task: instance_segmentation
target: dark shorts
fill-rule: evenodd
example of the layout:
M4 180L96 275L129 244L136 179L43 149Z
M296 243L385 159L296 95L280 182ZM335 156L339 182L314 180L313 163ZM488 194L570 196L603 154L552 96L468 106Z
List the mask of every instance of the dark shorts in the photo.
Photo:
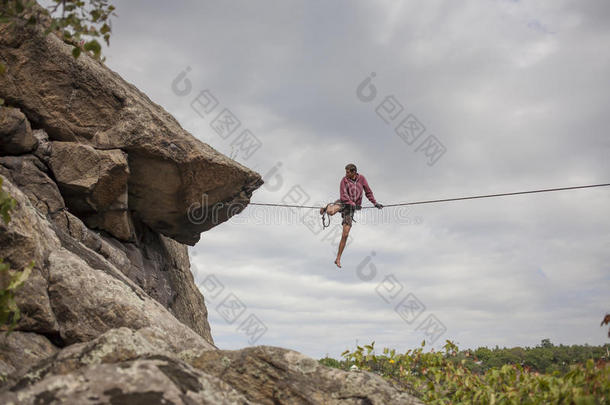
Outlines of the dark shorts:
M356 211L350 205L342 203L341 200L336 200L335 203L340 205L341 203L342 207L340 210L342 217L342 225L345 225L352 226L354 213Z

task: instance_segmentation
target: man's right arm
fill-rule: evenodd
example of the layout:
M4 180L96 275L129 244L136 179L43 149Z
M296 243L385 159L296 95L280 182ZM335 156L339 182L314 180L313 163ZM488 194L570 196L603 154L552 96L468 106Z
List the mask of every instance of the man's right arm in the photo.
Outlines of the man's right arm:
M346 181L344 177L340 183L340 200L345 203L350 205L355 208L355 202L351 200L351 199L348 192L348 188L349 186Z

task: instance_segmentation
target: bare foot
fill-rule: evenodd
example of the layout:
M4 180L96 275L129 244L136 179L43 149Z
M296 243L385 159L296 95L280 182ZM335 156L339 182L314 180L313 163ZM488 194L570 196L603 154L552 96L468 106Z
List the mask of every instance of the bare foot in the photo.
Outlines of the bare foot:
M336 259L334 263L338 266L337 267L341 268L340 259Z

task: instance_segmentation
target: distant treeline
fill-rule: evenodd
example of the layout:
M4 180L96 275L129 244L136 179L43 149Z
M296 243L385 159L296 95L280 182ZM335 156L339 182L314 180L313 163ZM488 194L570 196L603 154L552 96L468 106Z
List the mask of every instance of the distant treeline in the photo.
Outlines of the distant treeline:
M578 345L568 346L564 345L554 346L549 339L543 339L537 347L527 347L499 348L496 344L495 348L480 347L474 350L468 349L459 351L457 355L450 358L451 362L458 363L465 358L464 367L477 374L482 374L491 368L498 368L506 364L518 364L528 371L549 374L556 370L561 374L568 372L570 365L585 363L587 359L600 360L606 362L610 361L610 343L602 346ZM319 361L324 365L347 370L352 364L344 359L340 361L327 357Z
M485 347L480 347L475 350L465 350L460 352L461 358L467 358L465 366L475 373L482 373L492 367L500 367L505 364L519 364L530 371L549 374L556 370L562 374L568 371L571 364L583 364L588 359L610 361L610 343L602 346L576 345L567 346L563 345L556 346L551 343L550 339L543 339L540 345L532 348L528 347L499 348L489 349Z

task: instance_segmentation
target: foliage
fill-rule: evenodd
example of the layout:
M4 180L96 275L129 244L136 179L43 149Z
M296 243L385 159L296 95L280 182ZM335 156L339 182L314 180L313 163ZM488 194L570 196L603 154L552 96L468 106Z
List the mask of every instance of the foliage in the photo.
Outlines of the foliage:
M610 314L606 314L600 325L601 326L610 324ZM609 338L610 336L610 329L609 327L608 336Z
M53 0L51 5L46 8L39 7L34 0L0 0L0 24L13 24L17 22L24 22L28 25L35 25L45 20L51 20L44 32L46 36L52 32L59 36L66 43L72 45L72 55L77 59L82 51L103 62L101 43L96 38L102 38L108 46L112 30L111 25L111 16L116 16L115 7L109 4L109 0ZM0 75L7 68L0 64Z
M21 271L11 271L9 265L0 260L0 326L8 326L9 333L16 326L17 322L20 318L20 312L15 300L14 293L27 279L34 265L33 261Z
M33 261L25 268L21 271L12 271L9 266L0 259L0 327L7 327L9 332L15 327L17 322L20 318L20 312L14 297L15 292L25 281L28 277L34 265ZM10 220L10 210L15 207L16 202L9 194L2 190L2 178L0 178L0 213L4 222L8 224Z
M319 360L320 363L328 367L337 368L342 368L342 363L339 361L335 359L331 358L327 356L327 357L324 358Z
M9 212L14 208L16 203L14 199L7 193L2 189L3 178L0 178L0 216L7 225L10 220L10 216Z
M571 364L567 372L562 375L560 371L556 370L549 374L542 374L527 369L520 364L504 364L498 367L490 367L482 372L473 371L465 366L469 360L466 356L468 351L460 352L455 344L447 340L443 351L424 353L425 340L416 350L409 349L404 354L385 348L382 355L375 355L374 343L363 347L359 346L353 351L346 350L341 356L345 359L338 363L339 368L347 370L351 365L355 365L360 369L374 372L383 376L428 404L469 404L473 403L512 404L564 403L569 404L598 404L610 402L610 363L602 358L596 362L591 357L581 364ZM541 349L551 349L550 341L543 341ZM333 360L325 357L322 364L331 365ZM494 353L488 349L481 354Z

